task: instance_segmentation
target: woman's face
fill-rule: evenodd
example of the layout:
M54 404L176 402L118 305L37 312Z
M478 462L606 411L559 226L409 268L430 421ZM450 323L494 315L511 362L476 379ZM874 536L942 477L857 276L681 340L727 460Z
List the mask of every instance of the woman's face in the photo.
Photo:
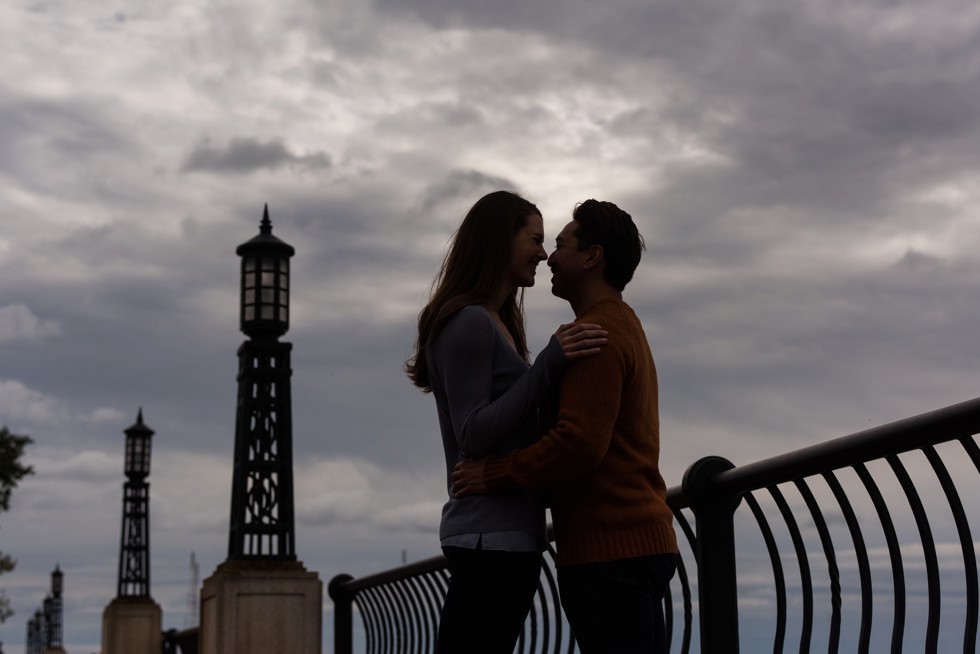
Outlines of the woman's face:
M530 213L526 220L526 224L515 235L512 242L510 277L511 282L517 287L529 287L534 285L536 268L540 262L546 260L547 256L543 245L544 241L543 222L541 216L535 213Z

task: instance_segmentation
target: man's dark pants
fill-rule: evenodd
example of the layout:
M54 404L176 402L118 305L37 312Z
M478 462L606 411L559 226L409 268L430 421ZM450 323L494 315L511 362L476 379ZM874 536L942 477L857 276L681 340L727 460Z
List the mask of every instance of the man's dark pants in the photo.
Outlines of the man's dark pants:
M563 566L557 569L561 603L572 630L583 654L597 654L666 653L666 635L662 600L676 567L676 557L673 553L590 564Z

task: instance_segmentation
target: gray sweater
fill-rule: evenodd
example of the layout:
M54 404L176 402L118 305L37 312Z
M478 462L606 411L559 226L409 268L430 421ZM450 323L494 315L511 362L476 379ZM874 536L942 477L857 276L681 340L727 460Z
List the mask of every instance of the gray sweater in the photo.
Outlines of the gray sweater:
M539 437L538 404L546 395L549 386L557 383L566 366L561 348L554 336L530 368L508 342L484 307L471 304L450 318L437 338L427 349L427 365L437 409L445 455L449 499L443 508L440 532L441 540L464 534L523 533L543 541L545 537L545 506L541 493L522 489L456 498L452 494L450 476L457 462L465 456L503 455L536 442Z

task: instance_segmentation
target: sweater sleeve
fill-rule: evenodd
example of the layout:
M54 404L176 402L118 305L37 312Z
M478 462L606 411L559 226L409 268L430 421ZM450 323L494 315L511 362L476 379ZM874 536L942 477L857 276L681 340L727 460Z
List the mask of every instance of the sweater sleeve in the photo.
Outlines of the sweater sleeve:
M604 458L609 448L621 400L626 364L622 350L617 347L615 335L610 334L609 344L598 354L575 362L567 371L561 380L557 422L536 444L515 451L506 456L487 457L484 479L490 492L516 487L551 488L570 482L596 468Z
M544 397L549 384L556 383L567 365L559 344L554 336L532 365L510 388L498 397L492 398L495 328L490 317L478 309L468 307L463 309L448 322L439 338L439 345L435 352L435 368L445 393L456 440L462 452L467 456L483 457L512 432L517 425L536 410L540 399Z

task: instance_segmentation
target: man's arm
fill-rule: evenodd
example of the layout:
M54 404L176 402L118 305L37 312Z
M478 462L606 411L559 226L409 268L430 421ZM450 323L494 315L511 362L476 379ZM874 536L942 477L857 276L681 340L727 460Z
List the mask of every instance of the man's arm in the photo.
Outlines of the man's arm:
M462 451L475 456L484 455L494 447L526 417L537 409L537 405L550 383L554 383L566 365L561 348L554 337L530 369L500 397L491 400L495 331L489 316L475 308L466 308L451 320L440 337L438 350L433 352L435 366L447 399L457 442Z
M514 487L554 487L569 482L595 468L603 459L608 449L621 400L625 375L625 359L620 348L616 347L616 337L612 336L602 353L577 362L569 368L561 382L557 424L535 444L516 451L507 456L464 460L457 465L453 475L453 492L458 496L491 492Z

